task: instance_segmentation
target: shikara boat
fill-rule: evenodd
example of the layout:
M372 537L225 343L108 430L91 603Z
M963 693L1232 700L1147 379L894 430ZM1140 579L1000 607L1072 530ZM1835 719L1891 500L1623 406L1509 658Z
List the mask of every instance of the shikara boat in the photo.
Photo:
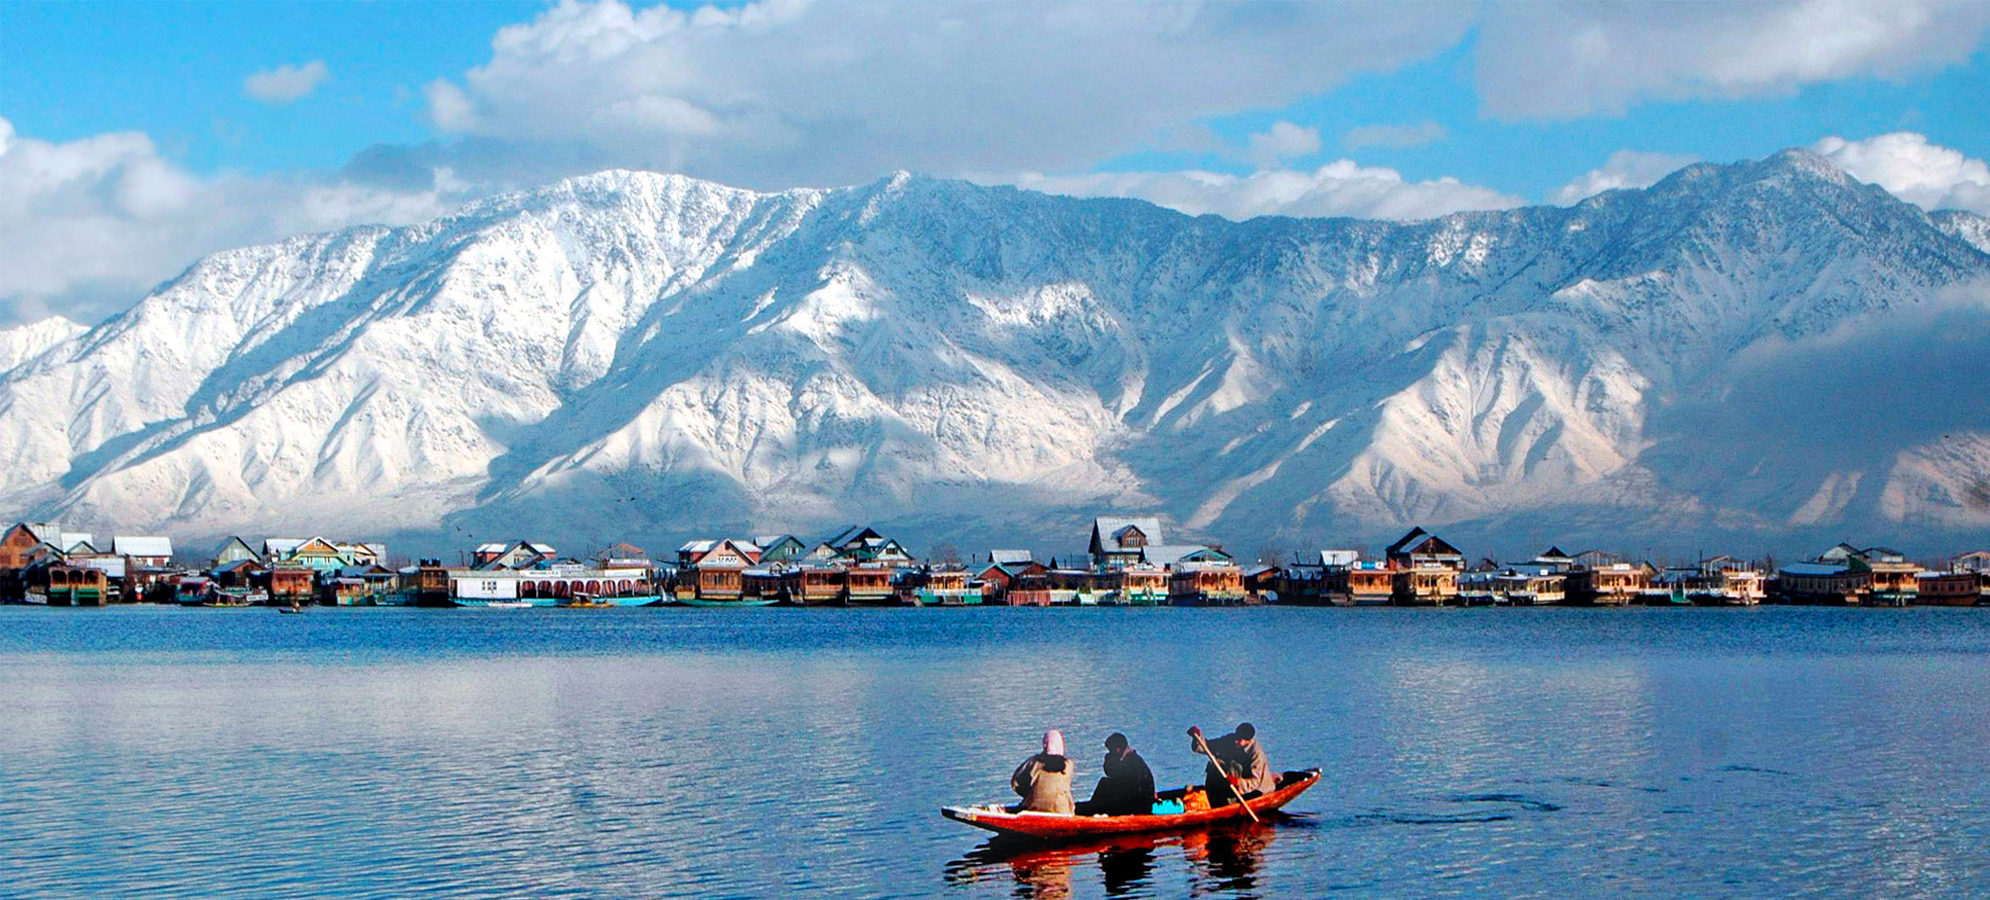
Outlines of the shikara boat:
M1168 831L1197 828L1219 822L1248 818L1243 805L1236 804L1179 813L1150 815L1086 816L1036 812L1012 812L1007 806L991 805L941 808L944 817L1000 834L1046 841L1069 841L1109 835ZM1246 801L1251 811L1262 815L1278 810L1318 782L1322 772L1317 769L1283 772L1277 790ZM1181 800L1186 788L1160 792L1161 800Z

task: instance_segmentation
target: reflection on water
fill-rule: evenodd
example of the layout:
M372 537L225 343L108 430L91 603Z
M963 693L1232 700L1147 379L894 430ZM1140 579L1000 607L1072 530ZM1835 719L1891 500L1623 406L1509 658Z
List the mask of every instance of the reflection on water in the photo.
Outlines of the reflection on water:
M1014 897L1030 900L1059 900L1073 895L1075 881L1096 881L1106 898L1155 897L1152 878L1158 864L1165 863L1188 874L1191 896L1219 895L1243 898L1258 897L1255 877L1264 853L1282 824L1299 821L1294 817L1272 813L1261 823L1233 822L1202 830L1144 835L1127 835L1051 845L1002 837L993 838L943 868L946 882L955 885L972 885L1006 878L1014 881Z
M1990 610L980 610L473 612L327 609L301 618L253 610L5 610L0 625L0 896L13 897L1032 897L1880 897L1921 900L1990 894L1990 693L1980 689L1990 650ZM1274 823L1060 848L1001 845L937 815L938 806L1006 799L1008 772L1054 726L1078 749L1076 783L1091 784L1105 734L1124 731L1165 788L1200 782L1202 766L1180 737L1189 724L1223 728L1254 721L1275 768L1323 767L1324 779Z

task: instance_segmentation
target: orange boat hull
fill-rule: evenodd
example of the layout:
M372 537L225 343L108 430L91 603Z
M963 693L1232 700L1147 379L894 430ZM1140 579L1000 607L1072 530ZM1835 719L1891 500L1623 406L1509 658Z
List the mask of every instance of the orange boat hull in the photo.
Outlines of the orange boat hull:
M1082 816L1030 812L1010 812L999 807L943 807L940 812L945 817L1000 834L1044 840L1068 840L1109 835L1170 831L1197 828L1215 823L1248 817L1243 805L1232 804L1209 809L1162 815ZM1251 811L1261 815L1278 810L1318 782L1322 776L1319 768L1285 774L1277 790L1246 801Z

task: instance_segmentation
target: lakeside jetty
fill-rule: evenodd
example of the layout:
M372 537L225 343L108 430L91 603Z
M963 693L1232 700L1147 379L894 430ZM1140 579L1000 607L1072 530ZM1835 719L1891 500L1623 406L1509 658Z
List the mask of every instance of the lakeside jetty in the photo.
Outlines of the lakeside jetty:
M918 559L898 541L862 525L814 542L792 534L691 540L664 561L629 543L615 543L586 558L562 555L550 544L525 539L478 545L453 567L433 558L395 564L383 542L308 538L226 539L211 556L190 563L164 535L117 535L101 545L91 533L64 531L58 523L17 523L0 536L0 602L74 606L146 603L215 607L270 605L599 608L676 605L705 607L820 606L1304 605L1309 606L1747 606L1765 603L1855 606L1990 606L1990 551L1976 550L1935 563L1914 562L1894 549L1837 544L1812 559L1780 565L1722 555L1667 568L1594 549L1570 554L1555 546L1526 561L1477 560L1425 529L1415 527L1373 559L1354 549L1324 549L1287 561L1240 562L1218 544L1168 543L1159 517L1100 517L1093 521L1083 564L1038 561L1028 549L991 549L964 562L950 548Z

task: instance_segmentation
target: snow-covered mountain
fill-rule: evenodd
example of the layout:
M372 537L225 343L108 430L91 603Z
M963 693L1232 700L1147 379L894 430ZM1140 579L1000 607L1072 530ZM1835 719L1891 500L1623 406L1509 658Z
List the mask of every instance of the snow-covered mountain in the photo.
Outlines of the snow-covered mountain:
M427 536L417 547L531 533L578 550L624 537L661 543L694 533L815 532L856 520L891 526L917 550L937 541L1075 547L1094 512L1150 512L1239 550L1369 542L1416 522L1515 553L1550 540L1609 541L1626 548L1742 539L1746 551L1800 537L1990 532L1990 382L1976 374L1990 357L1977 283L1990 269L1965 220L1941 222L1803 151L1757 162L1689 166L1649 189L1606 192L1574 207L1459 214L1425 222L1193 218L1132 200L1081 200L904 175L862 187L760 194L670 175L611 171L487 200L453 216L407 228L358 228L210 255L118 318L27 354L0 377L0 510L196 536L271 532Z
M1930 214L1935 225L1946 233L1961 239L1982 251L1990 253L1990 218L1962 210L1938 210Z
M52 347L87 331L85 327L62 316L53 316L46 319L0 330L0 373L4 373L38 356Z

